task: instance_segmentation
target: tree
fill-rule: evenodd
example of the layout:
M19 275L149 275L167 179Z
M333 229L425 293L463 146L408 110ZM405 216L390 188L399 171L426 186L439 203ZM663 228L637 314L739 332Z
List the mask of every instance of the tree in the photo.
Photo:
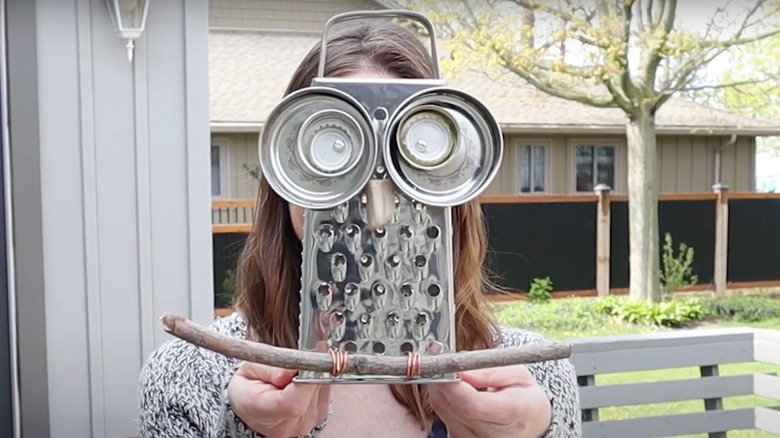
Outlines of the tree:
M731 68L724 71L721 80L731 82L744 81L758 77L760 81L749 83L705 94L703 97L715 102L729 110L749 116L780 122L780 66L777 62L780 58L780 36L775 36L745 46L731 54ZM780 156L780 137L761 138L757 145L759 152L769 152Z
M777 34L780 28L766 26L768 19L779 15L780 5L769 0L756 0L735 20L730 20L725 8L718 8L700 32L680 25L677 0L511 0L507 1L487 0L417 0L397 2L402 6L425 13L435 24L448 59L442 61L442 69L450 73L474 67L498 79L520 80L550 95L596 107L617 107L624 113L628 155L628 193L629 199L630 279L629 292L631 297L654 301L662 300L659 273L660 245L657 207L655 114L674 95L708 90L720 90L759 82L761 78L740 78L709 83L699 83L700 75L710 63L737 48L758 42Z

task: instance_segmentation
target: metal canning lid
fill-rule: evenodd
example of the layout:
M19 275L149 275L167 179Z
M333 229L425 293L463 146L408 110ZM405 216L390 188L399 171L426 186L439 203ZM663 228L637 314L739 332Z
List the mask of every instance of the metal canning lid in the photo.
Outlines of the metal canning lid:
M297 143L298 152L302 162L313 175L334 177L344 175L353 169L358 163L361 157L364 138L356 120L344 111L326 109L313 114L303 123L298 134Z
M260 163L264 176L273 190L288 202L308 209L331 209L358 195L372 175L378 156L368 114L356 100L345 93L331 88L309 87L293 93L284 98L270 113L260 136L258 144Z
M422 169L434 168L446 162L451 156L456 147L458 140L458 131L453 120L440 110L431 106L424 106L415 110L400 123L397 140L400 153L409 165Z
M503 137L497 121L484 104L468 93L453 88L439 87L421 91L408 97L396 111L390 123L390 129L395 131L394 141L383 140L382 151L388 174L393 180L400 192L417 201L431 206L448 207L462 204L479 196L493 180L497 173L503 157ZM420 154L416 157L411 156L416 140L438 139L437 153ZM445 159L443 150L450 150ZM416 126L427 126L417 130Z

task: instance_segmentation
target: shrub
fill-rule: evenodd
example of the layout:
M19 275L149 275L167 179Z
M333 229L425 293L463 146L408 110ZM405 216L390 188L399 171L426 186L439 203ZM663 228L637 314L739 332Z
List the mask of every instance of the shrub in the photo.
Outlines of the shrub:
M598 312L615 317L632 324L649 324L677 328L701 319L705 315L704 308L698 299L675 300L657 303L641 300L610 296L598 299L594 307Z
M220 290L216 297L217 298L216 307L223 308L231 307L234 303L236 291L236 281L234 273L232 270L227 270Z
M672 293L684 287L695 285L698 281L698 277L693 274L694 249L688 246L684 243L680 243L678 256L674 254L672 236L667 232L665 236L662 255L662 268L660 272L660 276L662 292L666 298Z
M529 289L528 297L531 302L537 303L548 302L551 297L551 293L553 289L553 284L549 276L545 278L535 278L532 282Z
M713 297L709 297L702 299L703 310L707 316L712 318L727 319L739 322L756 322L774 318L780 318L780 300L769 296L755 295L732 295L721 298Z

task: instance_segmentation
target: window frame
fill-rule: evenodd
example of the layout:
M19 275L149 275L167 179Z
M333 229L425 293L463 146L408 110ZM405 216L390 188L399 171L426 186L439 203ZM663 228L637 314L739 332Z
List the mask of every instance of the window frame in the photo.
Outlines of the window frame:
M513 189L514 194L524 196L542 195L552 193L552 170L553 166L552 153L552 148L553 142L551 139L537 138L520 138L515 140L514 174ZM522 176L522 167L521 163L522 151L524 147L532 147L535 146L541 146L544 150L545 159L544 168L544 191L539 191L521 192ZM533 168L533 161L530 166Z
M230 191L228 174L229 170L229 139L222 137L218 137L216 138L211 138L211 148L215 147L219 147L219 167L220 189L220 195L215 195L211 190L211 199L228 199ZM210 157L210 166L214 165L213 164ZM210 191L213 187L210 183ZM210 173L210 179L211 177L211 171Z
M573 138L569 140L569 163L570 175L569 188L571 194L579 194L594 193L591 191L577 191L577 147L582 145L605 146L614 148L614 170L613 174L614 182L614 187L610 187L612 192L622 193L624 189L623 183L626 169L624 165L625 141L615 138L600 138Z

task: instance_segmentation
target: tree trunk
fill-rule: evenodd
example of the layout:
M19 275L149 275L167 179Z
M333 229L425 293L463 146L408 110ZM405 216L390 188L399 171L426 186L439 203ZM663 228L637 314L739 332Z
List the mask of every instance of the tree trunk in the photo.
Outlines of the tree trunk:
M633 119L629 119L627 123L628 175L628 188L629 200L628 204L629 232L629 297L650 301L660 302L662 298L659 275L660 262L657 196L656 173L657 149L654 117L648 108L641 108Z

